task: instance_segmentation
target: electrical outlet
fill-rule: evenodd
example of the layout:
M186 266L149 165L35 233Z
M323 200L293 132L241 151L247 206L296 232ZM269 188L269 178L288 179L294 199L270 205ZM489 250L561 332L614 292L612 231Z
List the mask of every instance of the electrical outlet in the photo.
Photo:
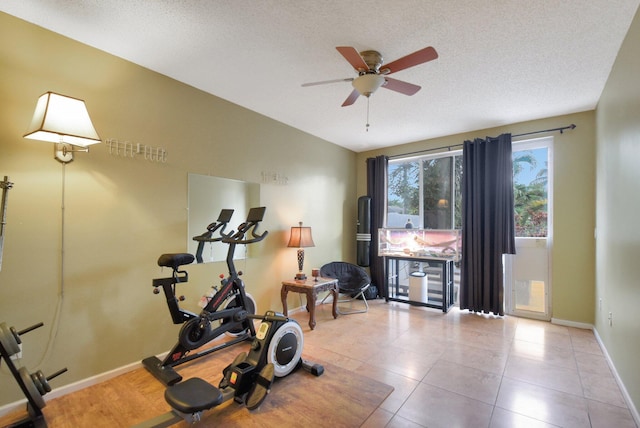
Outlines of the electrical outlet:
M612 312L609 312L608 316L609 326L612 326Z

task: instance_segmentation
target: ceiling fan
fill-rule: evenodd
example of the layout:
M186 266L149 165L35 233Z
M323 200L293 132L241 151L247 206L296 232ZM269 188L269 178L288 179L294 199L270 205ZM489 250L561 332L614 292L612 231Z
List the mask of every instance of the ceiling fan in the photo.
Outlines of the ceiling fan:
M384 65L382 56L378 51L370 50L359 52L354 47L336 47L339 53L348 61L358 74L358 77L352 78L337 79L303 84L303 87L340 82L352 82L354 89L343 103L342 107L352 105L360 95L370 97L378 88L383 87L407 95L413 95L420 90L420 86L388 77L388 75L438 58L436 50L432 47L427 47Z

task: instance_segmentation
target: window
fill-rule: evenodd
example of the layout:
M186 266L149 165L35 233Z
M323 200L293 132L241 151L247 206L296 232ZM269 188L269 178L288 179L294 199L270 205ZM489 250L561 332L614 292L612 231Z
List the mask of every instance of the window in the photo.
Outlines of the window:
M388 185L387 228L401 228L406 226L409 221L414 228L437 229L461 229L461 190L462 160L461 151L414 158L393 160L389 161L388 178Z
M548 150L546 146L542 147L522 146L514 143L513 150L514 194L515 222L516 237L546 237L548 233L548 183L549 179L548 158Z
M387 221L386 228L402 228L410 221L412 227L430 229L461 229L461 213L462 151L448 152L419 157L390 160L388 170ZM549 153L547 139L537 139L513 143L514 198L516 237L546 237L548 232L548 184L549 178L548 161Z

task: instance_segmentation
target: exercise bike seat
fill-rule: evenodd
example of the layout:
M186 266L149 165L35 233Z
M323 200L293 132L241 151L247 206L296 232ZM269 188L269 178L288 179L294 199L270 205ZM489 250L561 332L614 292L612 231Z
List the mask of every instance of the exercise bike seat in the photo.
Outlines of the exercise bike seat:
M165 399L172 408L184 414L190 414L199 412L213 408L223 402L223 394L218 388L200 378L189 378L189 379L171 386L165 390Z
M196 259L192 254L186 253L170 253L168 254L162 254L159 258L157 262L159 266L164 267L169 267L175 270L177 270L180 266L190 264Z

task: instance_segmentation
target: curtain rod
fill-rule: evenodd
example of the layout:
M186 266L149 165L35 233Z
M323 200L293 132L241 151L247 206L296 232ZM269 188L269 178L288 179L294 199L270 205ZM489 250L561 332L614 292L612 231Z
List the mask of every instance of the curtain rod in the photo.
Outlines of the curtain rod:
M426 153L439 150L445 149L450 150L453 148L462 147L464 144L455 144L457 145L445 146L428 149L397 155L389 156L389 159L408 156L418 154ZM553 132L558 131L562 134L564 130L570 129L572 130L576 128L576 124L572 124L568 126L536 131L531 132L512 135L512 138L542 133Z

